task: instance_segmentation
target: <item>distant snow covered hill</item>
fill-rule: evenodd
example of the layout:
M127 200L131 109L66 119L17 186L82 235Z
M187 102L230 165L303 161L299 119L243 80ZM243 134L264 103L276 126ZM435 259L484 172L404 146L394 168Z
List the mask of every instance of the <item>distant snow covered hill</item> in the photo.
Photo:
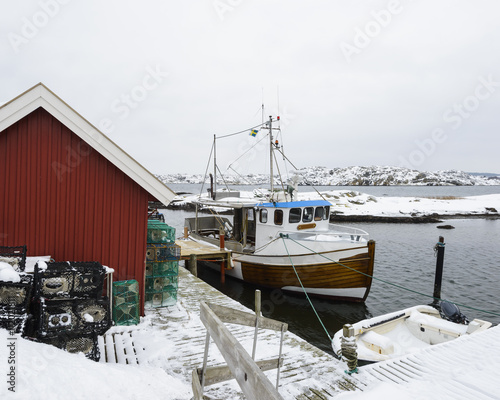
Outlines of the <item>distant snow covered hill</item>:
M341 168L311 167L306 167L294 172L302 177L299 185L334 186L372 186L395 185L422 185L433 186L450 185L461 186L484 185L500 185L500 176L492 174L486 174L482 175L454 170L427 172L400 167L386 166L372 166L368 167L354 166ZM264 174L249 174L244 176L225 175L224 180L227 184L252 185L261 185L269 182L269 176ZM200 174L191 175L187 174L167 174L157 176L163 183L202 183L205 177ZM225 183L218 176L217 184ZM274 180L278 180L277 175ZM209 182L208 177L205 182Z

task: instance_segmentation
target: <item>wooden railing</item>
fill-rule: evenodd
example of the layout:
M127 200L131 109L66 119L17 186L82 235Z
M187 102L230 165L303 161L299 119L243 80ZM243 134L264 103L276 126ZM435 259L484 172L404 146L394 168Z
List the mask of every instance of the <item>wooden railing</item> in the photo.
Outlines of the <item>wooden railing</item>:
M276 400L283 399L278 390L280 369L283 363L282 354L283 337L288 328L287 324L260 316L260 291L256 290L256 315L222 306L201 302L200 307L200 317L207 330L203 367L193 370L192 377L192 387L195 400L202 400L204 387L227 380L236 379L244 395L249 399L257 399ZM281 332L281 338L278 358L255 361L255 353L258 329L269 329ZM223 323L229 323L247 326L255 327L255 331L252 356L248 353ZM207 367L208 351L211 337L226 361L226 365L214 367ZM262 371L278 368L275 388Z

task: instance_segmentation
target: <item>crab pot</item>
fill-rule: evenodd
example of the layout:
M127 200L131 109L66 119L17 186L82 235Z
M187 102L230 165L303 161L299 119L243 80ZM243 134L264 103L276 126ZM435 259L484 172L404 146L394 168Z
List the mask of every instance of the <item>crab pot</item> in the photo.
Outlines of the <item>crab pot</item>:
M40 338L57 336L63 333L82 334L89 334L91 333L102 334L108 330L111 326L111 322L109 310L109 301L106 297L99 300L91 299L49 299L41 298L33 305L36 328L36 336Z
M113 282L113 319L116 325L136 325L140 322L139 311L139 283L135 280L129 280L125 281L121 281Z
M147 243L153 243L157 244L166 243L175 243L175 228L171 227L165 223L157 220L148 220L147 237Z
M1 259L5 259L5 263L6 262L12 261L8 259L15 259L15 263L18 267L19 271L24 272L25 270L26 257L27 249L27 245L22 246L0 246L0 261L4 261Z
M35 295L39 297L49 298L101 298L104 286L105 269L99 262L53 262L47 264L47 269L41 269L37 262L35 266Z
M94 333L83 335L77 335L66 333L55 337L40 340L41 342L55 346L70 353L82 353L89 359L97 362L100 358L100 353L98 344L97 335Z
M180 246L173 243L161 244L153 244L149 243L151 244L147 244L146 257L146 262L159 262L179 260L180 256Z

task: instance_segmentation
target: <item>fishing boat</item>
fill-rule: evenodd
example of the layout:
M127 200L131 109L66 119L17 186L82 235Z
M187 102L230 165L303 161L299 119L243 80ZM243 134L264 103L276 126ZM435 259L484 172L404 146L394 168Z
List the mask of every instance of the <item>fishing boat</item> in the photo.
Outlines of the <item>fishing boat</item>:
M441 302L438 307L420 305L372 318L363 320L346 327L347 334L344 329L337 331L332 340L332 346L334 353L340 357L342 353L342 339L345 335L355 340L358 360L376 362L390 359L409 354L424 348L450 341L465 335L475 334L489 328L492 324L486 321L475 319L469 322L456 305L449 302Z
M289 292L305 292L309 295L333 299L360 302L364 301L369 293L372 281L375 247L375 242L368 239L368 233L359 229L330 224L331 203L325 199L311 200L297 200L296 188L290 187L282 191L275 191L271 180L271 189L269 199L244 198L239 192L222 192L211 189L209 194L201 195L196 202L197 209L196 216L185 220L190 240L218 246L223 242L224 248L230 252L230 261L225 274L249 283L265 287L276 288ZM273 139L272 123L278 121L270 117L267 126L269 130L272 178L273 151L280 150ZM216 210L232 210L233 219L225 215L219 215ZM197 212L202 208L211 210L212 215L202 216ZM217 170L214 163L214 175ZM221 267L211 264L215 268Z

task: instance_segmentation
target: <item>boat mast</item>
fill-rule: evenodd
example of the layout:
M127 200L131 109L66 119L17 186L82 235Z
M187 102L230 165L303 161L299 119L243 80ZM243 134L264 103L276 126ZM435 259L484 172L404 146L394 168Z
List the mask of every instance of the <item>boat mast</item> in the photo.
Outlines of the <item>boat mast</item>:
M216 187L217 185L216 180L217 182L216 174L217 170L216 161L216 136L214 133L214 142L213 146L214 150L214 182L212 196L213 200L215 200Z
M273 174L273 144L272 125L272 116L270 116L269 119L269 126L270 146L270 181L271 195L272 197L274 191Z

